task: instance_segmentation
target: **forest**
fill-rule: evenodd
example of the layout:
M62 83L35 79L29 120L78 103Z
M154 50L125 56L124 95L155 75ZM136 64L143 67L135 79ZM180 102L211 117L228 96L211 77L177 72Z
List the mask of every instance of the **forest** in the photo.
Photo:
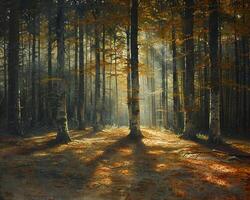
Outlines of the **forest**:
M0 200L76 200L80 199L93 200L109 199L120 200L148 200L209 199L245 200L250 199L250 2L245 0L0 0Z

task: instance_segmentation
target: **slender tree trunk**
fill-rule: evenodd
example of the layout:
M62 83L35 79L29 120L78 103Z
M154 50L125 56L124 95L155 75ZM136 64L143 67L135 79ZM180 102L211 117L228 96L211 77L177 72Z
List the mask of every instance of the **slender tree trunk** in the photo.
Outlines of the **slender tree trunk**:
M174 24L173 23L172 30L172 47L173 65L173 127L175 131L179 130L179 122L178 118L180 110L179 92L178 80L177 67L177 55L176 38L176 28Z
M4 59L3 63L4 73L4 112L5 116L8 116L8 88L7 73L7 51L8 49L7 44L7 40L6 42L7 39L5 34L4 39ZM6 123L7 121L5 120L4 122Z
M206 132L209 128L209 118L210 102L210 96L208 88L210 79L210 69L209 65L206 65L204 69L204 83L206 90L205 88L204 105L204 119L205 123L204 125ZM205 58L208 54L208 50L206 40L207 42L207 33L205 33L204 36L204 40L203 44L204 48L204 56Z
M185 0L185 6L184 23L184 27L183 29L185 37L185 77L184 98L185 117L184 124L184 137L189 138L194 138L196 134L196 130L194 118L194 98L195 100L194 94L195 96L194 89L194 44L193 33L194 15L193 17L194 9L194 1L192 0Z
M83 18L82 14L80 14L79 33L79 84L78 103L78 125L79 130L83 130L85 129L85 125L84 106L84 97L85 93L84 88L84 46L83 39L84 41L83 23L82 25Z
M75 19L74 26L74 41L75 39L74 46L74 50L75 56L74 54L75 59L74 68L74 116L75 126L79 127L78 118L78 100L78 89L79 85L78 78L78 45L78 15L76 11L75 12L75 16L74 21Z
M218 1L216 0L211 0L209 7L210 11L209 20L209 47L210 51L211 71L211 80L212 86L211 86L210 113L210 129L209 140L214 143L216 143L220 142L221 138L220 137L221 132L220 131L220 70L218 64Z
M115 89L116 105L115 109L116 111L116 123L119 128L119 103L118 88L118 81L117 66L117 57L116 42L116 32L114 35L114 51L115 51L114 55L114 59L115 63L114 61L115 78Z
M36 17L34 14L33 23L33 27L32 25L33 30L32 39L32 78L32 102L31 100L32 108L32 126L35 126L37 122L37 85L36 80L37 82L37 77L36 56Z
M53 108L52 93L53 89L52 72L52 15L51 6L50 7L49 5L48 12L48 80L47 103L47 118L48 118L47 122L50 127L53 123ZM50 1L50 6L51 4L51 2Z
M155 65L154 67L155 63L155 50L152 46L150 50L151 55L152 65L152 74L150 79L151 85L151 101L152 117L152 123L153 127L156 127L156 109L155 92Z
M130 57L130 33L129 28L126 32L127 46L127 99L128 109L129 125L130 130L132 127L132 106L131 102L132 104L131 98L132 94L131 93L131 74Z
M101 103L100 78L100 44L99 33L97 25L95 25L95 55L96 61L95 59L96 65L96 69L95 86L95 94L94 119L94 131L98 131L102 129L101 124Z
M165 128L167 128L166 115L166 62L165 64L166 60L166 55L165 55L166 53L164 48L162 48L161 51L161 55L162 59L161 61L161 65L162 85L161 83L162 87L162 92L161 96L162 106L162 126Z
M61 79L58 81L57 88L57 107L57 137L57 141L61 143L67 143L72 140L69 138L68 124L66 107L65 80L64 67L65 63L64 52L65 47L64 44L64 0L58 0L58 4L57 5L58 7L57 18L57 67L58 79Z
M131 69L132 89L132 119L130 135L133 137L141 137L140 124L140 115L139 94L139 80L138 59L138 0L132 0L131 15Z
M169 128L169 116L168 111L169 113L168 104L168 90L169 92L168 88L168 84L169 86L168 81L168 64L167 53L166 53L165 58L166 62L165 67L165 74L166 82L165 80L166 86L165 84L166 89L165 96L166 94L165 99L166 99L165 103L166 101L165 110L166 108L165 112L166 118L166 123L165 121L166 125L166 128ZM166 45L166 50L167 52L168 47L167 49L167 43Z
M10 4L9 25L9 34L8 57L8 128L11 133L19 135L22 134L21 128L20 125L20 114L19 93L19 80L18 82L19 76L18 72L19 70L19 21L20 13L19 8L20 2L15 0L11 0Z
M101 51L103 51L102 56L103 67L102 76L102 84L103 82L102 87L102 125L105 126L106 121L105 117L106 113L106 58L105 60L106 53L105 44L106 36L106 32L104 24L103 26L103 31L102 46L103 50Z
M110 109L109 116L110 124L112 124L112 63L113 65L112 59L113 57L111 52L110 55L110 62L109 77L109 111ZM110 49L112 49L112 40L110 40Z
M38 61L37 65L38 75L38 80L37 95L38 103L37 114L37 118L40 123L42 122L43 124L43 95L42 97L43 92L43 88L41 84L41 37L40 33L41 25L41 18L39 13L37 23L38 41L37 52L38 50Z

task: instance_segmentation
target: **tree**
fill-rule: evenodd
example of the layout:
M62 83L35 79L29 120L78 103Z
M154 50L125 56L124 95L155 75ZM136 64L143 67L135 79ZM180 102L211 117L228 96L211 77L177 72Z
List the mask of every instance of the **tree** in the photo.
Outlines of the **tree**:
M100 81L100 44L99 31L97 25L95 25L95 50L96 66L95 64L96 69L95 86L95 97L94 122L94 130L97 131L101 130L102 129L101 124L101 97L100 88L101 90Z
M48 117L47 123L50 125L52 125L53 113L52 111L53 107L52 102L53 104L52 97L53 86L52 79L52 7L52 0L49 1L48 14L48 80L49 78L48 82L47 97L47 119Z
M66 98L65 81L64 66L65 62L64 57L64 8L64 0L58 0L57 9L57 28L56 32L57 36L57 77L58 75L57 89L57 138L56 138L58 142L63 143L67 143L71 141L69 134L68 127L67 115L66 106Z
M211 0L209 6L209 10L210 14L209 15L209 48L210 52L209 52L211 64L211 86L210 97L211 95L210 102L210 128L209 141L213 143L219 143L221 142L220 121L220 71L218 63L218 32L219 34L218 27L218 1L216 0Z
M185 46L185 75L184 96L185 120L184 121L184 137L189 138L194 138L196 133L195 132L194 110L194 104L195 96L194 98L195 93L194 92L194 41L193 36L194 16L194 1L192 0L185 0L184 2L185 4L183 24L183 31L185 38L184 44Z
M83 22L82 24L83 18L83 12L81 8L80 12L80 16L79 31L79 81L78 100L78 110L77 108L78 116L78 126L79 130L81 130L85 129L85 123L84 100L85 93L84 88L84 43L83 41L84 37Z
M19 29L20 5L20 1L12 0L11 0L10 5L10 9L9 30L9 34L8 57L8 128L11 133L19 135L22 134L21 128L20 125L20 118L21 112L20 114L19 80Z
M131 101L132 105L131 104L132 110L131 124L130 135L132 137L141 137L142 135L140 129L140 115L139 94L139 80L138 59L138 0L132 0L131 13L131 69L132 89L132 97Z

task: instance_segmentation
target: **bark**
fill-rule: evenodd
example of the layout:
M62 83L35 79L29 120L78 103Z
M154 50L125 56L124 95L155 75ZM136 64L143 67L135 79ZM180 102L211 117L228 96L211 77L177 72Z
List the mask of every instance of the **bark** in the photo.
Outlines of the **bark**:
M19 92L19 72L18 74L19 68L19 16L20 18L19 3L21 2L12 0L10 3L11 8L10 6L9 30L9 34L8 57L8 128L11 133L19 135L22 134L21 128L20 125L20 115Z
M61 143L67 143L71 141L69 134L68 128L68 124L66 107L65 80L64 67L65 63L64 48L65 48L64 43L64 0L58 0L57 21L57 73L58 77L57 90L57 129L57 141Z
M52 97L53 86L52 77L52 15L51 6L49 6L48 11L48 80L47 103L47 122L50 127L52 125L53 117L53 113Z
M8 51L7 43L7 39L5 35L4 38L4 59L3 63L4 73L4 113L6 117L8 114L8 88L7 73L7 49ZM5 123L7 122L5 121L4 121Z
M101 90L100 79L100 44L99 31L97 25L95 25L95 55L96 61L95 59L96 65L95 64L96 69L95 84L95 92L94 117L94 131L98 131L102 129L101 122L101 93L100 88Z
M103 69L102 74L102 103L102 125L105 126L106 121L105 117L106 113L106 58L105 60L106 52L105 46L106 34L105 27L103 24L103 30L102 47L103 48L102 51L103 51L102 56Z
M178 82L177 65L177 55L176 38L176 28L174 24L173 23L172 30L172 47L173 65L173 126L174 130L178 131L180 127L179 121L180 103L180 99Z
M161 96L162 106L162 126L165 128L167 128L166 113L167 112L166 107L166 62L165 64L166 60L166 56L165 53L166 53L164 48L162 48L161 51L161 56L162 58L161 63L162 81L162 92Z
M32 108L32 126L35 126L37 122L38 118L37 103L37 82L36 84L37 78L37 74L36 57L36 17L34 14L32 29L33 27L32 40L32 78L31 76L32 82L32 92L31 90L32 96L31 104Z
M211 82L212 84L210 97L211 95L210 103L211 107L210 108L210 129L209 140L214 143L216 143L220 142L221 138L220 137L221 134L220 129L220 69L218 63L218 4L217 0L211 0L209 7L210 11L209 20L209 48L210 52L211 70Z
M184 122L184 137L190 138L194 138L196 133L196 130L194 118L194 98L195 100L194 94L195 96L194 89L194 44L193 33L194 15L193 17L194 11L194 1L192 0L185 0L185 4L184 23L183 30L185 37L185 43L184 41L185 49L185 77L184 98L185 119Z
M155 63L155 50L152 46L150 50L151 55L152 65L152 74L150 79L151 85L151 104L152 112L151 110L152 116L152 126L155 127L156 127L156 106L155 89L155 68L154 70L155 66L154 67Z
M84 130L85 128L85 118L84 113L85 115L84 108L85 108L84 103L85 103L84 100L85 93L84 88L84 45L83 41L84 37L83 26L82 24L83 18L82 14L80 14L79 33L79 84L78 103L78 126L79 130Z
M74 50L75 56L74 54L75 59L74 68L74 118L75 124L77 127L79 126L77 117L78 97L78 89L79 85L78 80L78 48L78 17L77 13L75 13L74 34L74 41L75 39L74 46Z
M210 102L210 97L209 90L207 89L209 85L210 77L210 69L209 65L206 65L204 69L204 86L206 87L204 97L204 124L205 130L208 130L209 128L209 118ZM204 48L204 56L207 56L208 54L208 50L206 40L207 42L207 35L205 32L204 36L204 40L203 44Z
M43 105L43 95L42 97L43 92L43 88L41 82L41 40L40 36L41 28L41 17L39 13L38 18L37 24L38 38L38 44L37 48L38 54L38 70L38 78L37 95L38 103L37 114L37 118L39 123L43 123Z
M115 51L114 55L114 59L115 63L114 61L115 78L115 90L116 100L115 98L116 102L116 123L119 128L119 100L118 96L119 98L118 93L118 81L117 66L117 57L116 42L116 32L114 35L114 51Z
M133 137L141 137L140 124L140 115L139 94L139 80L138 59L138 0L132 0L131 15L131 69L132 89L132 120L131 124L130 135Z
M127 98L128 110L129 126L130 130L132 127L132 106L131 102L132 104L131 98L132 94L131 93L131 68L130 64L131 66L130 59L130 31L128 30L126 31L127 47Z
M113 67L112 63L113 64L112 60L113 62L112 57L113 59L112 53L110 53L110 62L109 77L109 120L111 125L112 121L112 65ZM110 40L110 49L112 49L112 40Z

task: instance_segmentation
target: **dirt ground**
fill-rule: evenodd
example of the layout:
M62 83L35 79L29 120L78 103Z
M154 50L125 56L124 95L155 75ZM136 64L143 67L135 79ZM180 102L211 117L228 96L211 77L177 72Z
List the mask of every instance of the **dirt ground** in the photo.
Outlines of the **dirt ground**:
M226 140L228 144L220 147L209 146L200 139L195 142L183 140L176 135L166 131L160 131L148 129L142 129L145 137L142 141L133 142L126 137L129 129L123 128L111 128L94 134L89 130L80 132L74 131L69 132L74 141L67 145L54 145L55 132L51 132L27 137L23 139L5 135L0 136L0 200L128 200L165 200L188 199L206 200L239 199L245 200L250 199L250 142L245 140Z

